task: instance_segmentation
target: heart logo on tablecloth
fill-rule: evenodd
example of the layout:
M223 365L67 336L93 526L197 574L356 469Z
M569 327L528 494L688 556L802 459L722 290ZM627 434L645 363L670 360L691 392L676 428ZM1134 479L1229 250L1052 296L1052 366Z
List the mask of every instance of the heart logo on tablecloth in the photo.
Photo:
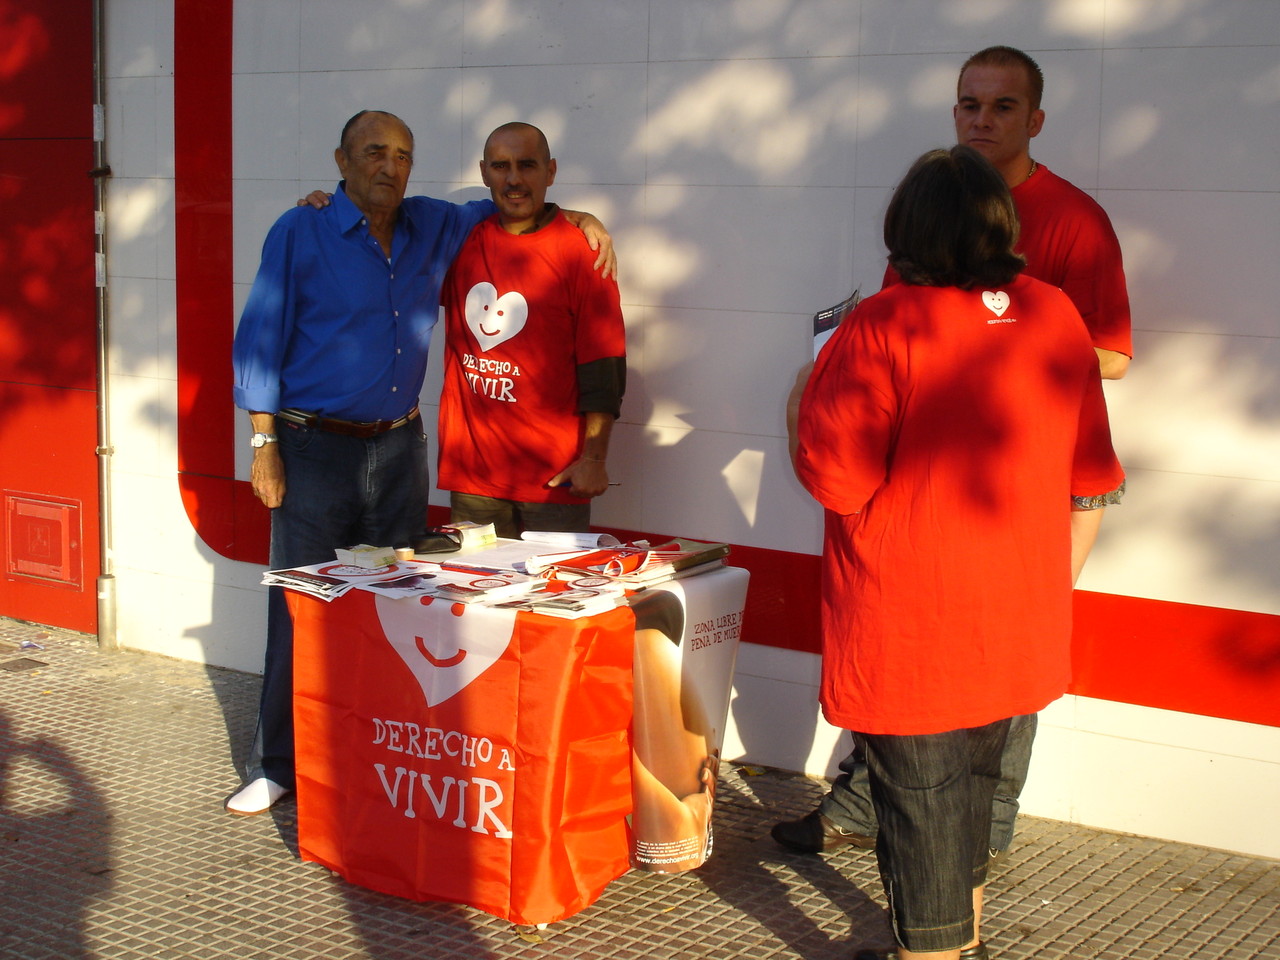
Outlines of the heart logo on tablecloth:
M984 291L982 294L982 300L985 306L994 313L997 317L1001 317L1009 307L1010 303L1009 295L1003 291L991 292L993 291Z
M386 638L408 667L419 684L429 707L434 707L452 697L488 670L505 652L513 636L517 611L470 607L430 597L395 598L376 596L375 603L378 617Z
M493 284L483 281L474 285L468 293L465 302L465 316L467 324L476 338L482 350L486 352L518 334L525 326L528 316L528 305L523 295L517 291L510 291L499 297Z

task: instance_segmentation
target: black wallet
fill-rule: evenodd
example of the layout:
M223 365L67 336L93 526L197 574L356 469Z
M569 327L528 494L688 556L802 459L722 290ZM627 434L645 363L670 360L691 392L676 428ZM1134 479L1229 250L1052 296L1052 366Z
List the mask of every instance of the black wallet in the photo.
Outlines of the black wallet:
M453 528L445 527L432 527L427 529L424 535L412 539L411 545L415 554L450 552L460 550L462 537L460 533Z

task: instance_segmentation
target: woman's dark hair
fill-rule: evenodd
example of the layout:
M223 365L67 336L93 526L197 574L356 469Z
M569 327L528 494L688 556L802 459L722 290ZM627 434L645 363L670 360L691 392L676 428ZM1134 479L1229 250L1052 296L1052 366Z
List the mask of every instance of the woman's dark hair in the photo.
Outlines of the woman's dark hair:
M905 283L930 286L955 286L966 290L976 285L992 286L1008 283L1024 269L1025 259L1013 251L1019 228L1016 210L1006 184L994 167L974 149L959 145L949 149L936 149L923 154L912 166L893 194L884 221L884 237L891 265Z

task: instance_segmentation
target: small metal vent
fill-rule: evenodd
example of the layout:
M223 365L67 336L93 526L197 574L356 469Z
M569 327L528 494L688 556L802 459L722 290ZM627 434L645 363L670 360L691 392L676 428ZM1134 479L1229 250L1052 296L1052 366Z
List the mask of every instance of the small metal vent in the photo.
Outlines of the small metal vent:
M4 491L5 538L5 572L7 576L27 578L81 588L83 580L81 519L82 502Z

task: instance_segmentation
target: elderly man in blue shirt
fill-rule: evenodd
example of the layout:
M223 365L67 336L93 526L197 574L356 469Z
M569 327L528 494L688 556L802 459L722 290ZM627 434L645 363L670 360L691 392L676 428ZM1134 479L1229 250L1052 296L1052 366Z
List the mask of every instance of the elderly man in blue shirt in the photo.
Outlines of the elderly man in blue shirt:
M414 137L402 120L382 111L362 111L347 122L334 157L343 178L330 203L319 212L303 207L285 213L272 227L234 340L235 403L250 414L254 452L251 480L255 495L272 511L270 566L279 569L332 560L335 548L363 542L385 545L408 541L424 531L429 487L425 437L417 407L444 276L471 229L496 210L489 199L459 205L427 197L404 197L413 161ZM226 802L229 813L261 814L293 788L292 625L280 587L269 588L266 657L257 729L246 765L247 783ZM569 214L587 236L607 274L615 268L610 240L599 221L587 214Z

